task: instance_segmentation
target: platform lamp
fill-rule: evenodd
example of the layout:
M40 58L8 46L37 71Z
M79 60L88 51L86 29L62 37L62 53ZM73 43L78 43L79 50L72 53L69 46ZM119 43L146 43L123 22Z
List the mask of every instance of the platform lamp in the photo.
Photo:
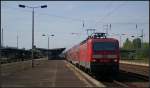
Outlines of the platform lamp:
M21 8L31 8L32 10L32 67L34 67L34 59L33 55L34 43L34 9L37 8L47 8L47 5L36 6L34 7L23 5L21 4L17 5Z

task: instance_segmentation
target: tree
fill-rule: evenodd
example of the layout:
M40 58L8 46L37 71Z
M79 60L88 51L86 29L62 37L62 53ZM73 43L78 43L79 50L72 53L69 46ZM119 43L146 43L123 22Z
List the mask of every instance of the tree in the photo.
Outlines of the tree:
M132 44L133 42L133 47L134 49L138 49L141 48L141 39L140 38L137 38L133 39L133 40Z
M127 38L124 44L123 43L123 48L128 49L132 49L133 47L132 42Z
M137 55L136 54L137 58L148 58L149 56L149 43L145 43L147 42L143 43L143 48L141 48L136 51Z
M149 43L145 42L144 44L143 42L143 47L144 49L148 49L149 47Z

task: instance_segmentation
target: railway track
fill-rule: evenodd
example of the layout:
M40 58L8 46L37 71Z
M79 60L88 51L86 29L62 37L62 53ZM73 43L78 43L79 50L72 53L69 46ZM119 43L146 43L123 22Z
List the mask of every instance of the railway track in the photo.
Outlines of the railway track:
M146 77L144 76L131 73L123 72L125 71L120 71L120 75L119 73L118 78L114 79L104 79L94 78L97 80L101 82L105 85L107 85L107 87L112 87L117 88L115 87L120 88L149 88L149 84L148 77Z
M107 87L113 88L111 87L118 88L149 88L149 81L147 76L144 76L133 73L128 72L120 70L120 72L118 76L119 77L115 79L109 78L103 79L102 77L102 79L91 74L84 71L83 72L99 82L103 84ZM76 67L74 66L76 65L73 65L74 67L80 70L82 70Z
M120 69L120 73L128 73L126 74L131 75L137 78L142 79L146 81L149 81L149 77L147 76L136 73L128 72L121 70Z
M133 73L120 70L120 73L118 78L113 81L114 83L123 85L124 87L129 88L148 88L149 86L149 80L147 76L145 76Z

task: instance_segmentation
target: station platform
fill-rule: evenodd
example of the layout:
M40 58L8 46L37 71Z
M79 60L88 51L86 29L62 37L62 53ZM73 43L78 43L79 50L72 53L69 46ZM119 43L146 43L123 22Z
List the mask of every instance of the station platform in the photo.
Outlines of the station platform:
M29 87L33 88L38 87L93 87L91 86L93 85L89 84L83 80L82 76L76 74L76 72L72 71L69 66L66 62L65 60L45 60L40 63L35 65L34 68L30 68L20 71L19 71L7 76L1 77L1 86L2 88L11 87L25 87L25 88Z

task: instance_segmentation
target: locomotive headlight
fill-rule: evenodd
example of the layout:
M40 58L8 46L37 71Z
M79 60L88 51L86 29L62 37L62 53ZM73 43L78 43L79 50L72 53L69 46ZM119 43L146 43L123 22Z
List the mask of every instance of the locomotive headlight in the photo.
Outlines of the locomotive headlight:
M91 61L96 62L96 60L94 59Z
M117 59L114 59L114 62L117 62Z

